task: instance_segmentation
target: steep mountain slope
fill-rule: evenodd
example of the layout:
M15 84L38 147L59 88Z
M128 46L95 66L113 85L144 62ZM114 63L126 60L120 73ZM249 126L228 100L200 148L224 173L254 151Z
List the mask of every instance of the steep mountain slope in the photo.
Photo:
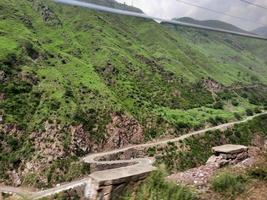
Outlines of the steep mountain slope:
M252 31L255 33L260 35L267 36L267 26L265 27L261 27L254 30Z
M0 136L0 182L18 185L22 184L44 187L75 178L80 174L88 173L87 168L79 163L79 157L91 152L117 148L134 143L140 143L150 139L164 135L177 135L191 129L224 122L244 115L246 109L262 108L267 98L267 93L263 92L267 81L267 70L266 57L254 51L252 47L257 46L259 50L266 48L266 42L170 26L164 26L152 21L108 14L56 4L48 0L1 0L0 5Z

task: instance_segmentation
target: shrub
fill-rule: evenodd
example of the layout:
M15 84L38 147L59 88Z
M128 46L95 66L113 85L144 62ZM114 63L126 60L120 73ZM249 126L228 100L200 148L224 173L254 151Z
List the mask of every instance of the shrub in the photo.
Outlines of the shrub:
M264 165L259 165L261 166L254 167L248 170L248 175L253 178L260 179L258 180L263 180L267 181L267 167L264 163Z
M235 175L228 172L224 172L213 178L212 183L212 187L214 191L218 192L223 195L227 196L234 197L238 194L242 193L245 189L245 184L247 180L247 179L245 176L241 175Z
M218 101L214 104L213 108L214 106L214 109L223 109L224 104L223 103L222 101Z
M242 117L241 116L239 113L234 113L234 116L237 120L241 120Z
M235 99L233 99L231 103L232 103L233 106L238 106L239 104L239 102Z
M246 115L248 116L252 116L253 114L253 110L249 109L246 109Z
M261 111L257 106L254 110L255 113L257 114L261 113Z
M150 157L151 157L155 156L156 152L156 148L154 147L149 147L147 151L147 152L149 156Z
M207 120L213 125L217 125L225 122L225 121L222 117L218 116L217 116L214 118L215 117L211 117Z
M258 100L253 98L250 98L249 101L250 104L258 105Z
M32 172L27 174L26 175L23 180L23 185L31 186L36 187L38 187L38 181L39 183L38 175L35 173Z
M165 175L164 171L160 170L161 171L156 171L152 173L150 177L149 176L141 187L136 193L135 197L133 197L133 195L128 194L127 197L122 198L125 200L127 199L136 200L141 200L139 199L146 200L197 200L197 198L195 194L188 188L184 186L173 184L175 183L167 182L165 180Z

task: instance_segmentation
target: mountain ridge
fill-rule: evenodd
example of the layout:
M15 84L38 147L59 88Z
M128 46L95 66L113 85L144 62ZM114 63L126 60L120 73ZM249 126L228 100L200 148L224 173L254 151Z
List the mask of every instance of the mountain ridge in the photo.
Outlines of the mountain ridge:
M254 33L259 35L266 36L267 38L267 26L263 26L265 27L260 27L252 31Z
M240 32L245 33L251 33L251 32L244 30L230 23L225 22L218 20L197 20L193 18L187 17L184 17L180 18L176 18L172 19L175 20L183 22L191 23L199 25L208 26L208 27L224 29L232 31Z

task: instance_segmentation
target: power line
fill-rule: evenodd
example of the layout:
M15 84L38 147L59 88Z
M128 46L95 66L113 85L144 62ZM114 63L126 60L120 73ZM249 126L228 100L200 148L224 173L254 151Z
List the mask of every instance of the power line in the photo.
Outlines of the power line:
M150 19L162 22L162 23L166 23L178 25L188 27L199 29L207 30L216 32L227 33L231 34L236 35L253 38L265 40L267 40L267 38L262 36L250 33L244 33L236 31L232 31L220 28L213 28L211 27L184 22L179 21L162 19L157 17L149 16L143 13L139 13L130 11L122 10L108 7L94 4L90 3L87 3L76 0L54 0L55 2L69 5L82 7L95 10L106 12L123 15L137 17L141 18Z
M217 13L215 14L223 15L234 18L247 22L249 22L255 24L255 23L262 26L266 26L266 24L262 24L255 21L253 21L249 19L244 18L237 16L233 16L235 15L228 14L224 12L219 11L205 7L195 4L187 2L188 1L179 0L175 0L178 2L191 6L206 10L210 12Z
M267 7L263 6L259 4L256 4L252 2L245 0L240 0L241 2L252 5L256 7L262 8L263 9L267 9Z

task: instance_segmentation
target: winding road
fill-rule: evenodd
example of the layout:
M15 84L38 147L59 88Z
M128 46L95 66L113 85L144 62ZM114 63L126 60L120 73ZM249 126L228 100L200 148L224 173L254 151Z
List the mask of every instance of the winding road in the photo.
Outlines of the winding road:
M54 195L58 193L78 187L85 186L90 186L93 180L103 184L113 184L121 181L130 177L141 176L146 174L156 169L153 165L154 160L150 158L141 158L129 160L121 160L105 161L101 161L101 158L124 152L128 150L135 149L139 149L162 145L166 144L170 142L177 142L196 135L200 135L205 133L209 131L220 130L224 130L233 126L239 124L249 121L256 117L267 114L267 110L265 112L248 117L245 119L240 121L232 122L209 128L189 133L176 138L164 140L156 141L144 144L134 145L124 148L116 150L111 151L92 154L87 156L82 159L86 163L98 165L107 165L126 164L126 166L99 171L94 172L86 178L68 183L46 190L32 192L22 188L11 187L7 186L0 186L0 193L16 194L22 197L25 197L31 199L38 199Z

